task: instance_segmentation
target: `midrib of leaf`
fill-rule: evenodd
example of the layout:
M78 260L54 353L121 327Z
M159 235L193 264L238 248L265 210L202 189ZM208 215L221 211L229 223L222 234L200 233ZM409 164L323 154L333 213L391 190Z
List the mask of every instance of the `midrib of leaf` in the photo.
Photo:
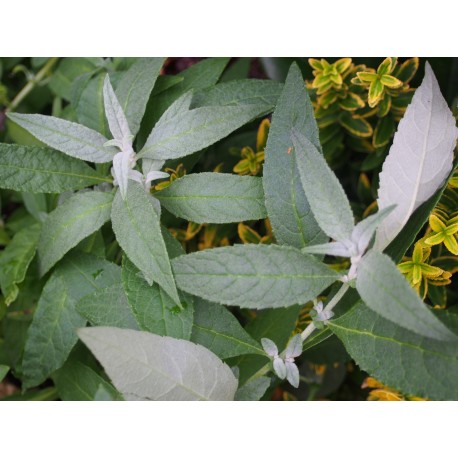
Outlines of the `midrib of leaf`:
M110 152L109 150L101 148L100 145L94 145L93 143L89 143L85 141L78 137L75 137L66 133L62 133L62 131L52 129L51 127L47 126L44 127L42 124L38 124L33 122L28 119L26 121L34 126L38 127L42 129L45 129L51 132L59 135L70 140L75 140L80 143L93 148L95 147L100 151L101 151L105 152L109 154ZM85 127L77 123L71 123L73 124L77 124L78 126ZM92 130L93 129L87 128L88 130ZM61 119L63 120L61 121L67 121L65 120ZM96 133L98 132L93 131ZM61 118L56 118L59 119ZM100 135L103 137L101 134Z
M96 175L92 176L93 175L83 175L67 172L55 171L51 171L46 169L30 168L19 166L15 166L8 164L4 164L0 163L2 168L11 168L17 170L27 171L32 172L42 172L48 174L60 175L72 177L97 180L101 182L105 182L112 183L111 179L107 177L100 177Z
M145 70L144 70L141 72L137 73L137 75L135 79L133 81L127 93L126 99L124 104L122 106L123 112L126 113L126 109L129 103L130 97L134 88L136 83L145 72Z
M304 247L308 244L307 243L305 239L302 221L299 215L298 210L296 203L296 191L295 187L296 181L294 170L295 172L294 162L291 162L292 172L292 179L290 184L291 188L291 194L293 198L293 207L294 215L298 225L300 238Z
M206 122L198 126L182 132L173 136L168 137L161 142L155 143L148 147L137 155L140 158L149 153L153 152L157 149L163 145L167 145L169 143L173 140L180 139L181 137L189 135L191 133L197 133L209 127L212 127L220 125L227 121L228 118L218 118L214 121ZM167 121L167 125L168 124L175 118L171 118L173 119ZM235 115L228 117L230 118L235 116Z
M160 200L175 199L191 199L189 198L196 199L226 199L249 200L261 200L261 197L247 197L240 195L211 195L207 196L199 195L187 195L181 196L170 195L168 196L157 196Z
M264 355L264 353L258 348L253 345L232 336L227 335L210 328L204 327L195 323L193 323L193 327L200 329L207 332L216 335L214 336L219 336L227 340L230 340L236 343L253 349L256 350L256 354Z
M423 147L420 164L420 167L416 182L415 184L413 196L407 213L402 222L400 226L401 228L405 226L411 215L414 209L415 205L417 201L418 192L422 177L425 160L427 149L428 138L430 130L431 125L432 109L432 100L434 96L433 92L431 87L431 108L428 112L427 134L425 135L423 143ZM418 130L421 131L416 124L414 116L413 118L413 122Z
M82 213L80 213L73 218L67 221L67 224L59 226L60 230L55 232L54 236L50 236L50 241L55 241L55 239L61 235L61 233L75 222L87 215L93 213L98 210L99 211L107 206L113 205L112 204L111 200L110 202L100 205L96 206L98 207L93 207Z
M309 276L301 274L287 275L280 275L258 274L240 274L224 273L220 274L214 273L206 273L201 275L216 277L226 277L243 278L248 277L261 278L282 279L280 278L293 279L309 279L328 278L333 277L330 275L311 275ZM179 275L198 275L201 273L179 273Z
M190 388L178 382L165 373L156 368L153 368L143 361L127 353L128 358L135 361L149 370L149 373L153 373L156 372L160 374L177 386L184 388L187 391L191 393L197 397L202 400L207 400L209 399L196 392ZM120 347L110 342L110 346L118 351L119 353L124 354L123 347ZM91 338L97 340L105 346L106 342L103 340L98 339L92 335ZM173 361L172 359L168 361ZM134 395L138 396L137 394Z

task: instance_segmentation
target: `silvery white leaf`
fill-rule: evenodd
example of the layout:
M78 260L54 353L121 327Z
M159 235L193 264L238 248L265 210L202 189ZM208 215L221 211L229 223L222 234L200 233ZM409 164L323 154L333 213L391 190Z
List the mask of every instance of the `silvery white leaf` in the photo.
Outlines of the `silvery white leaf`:
M145 176L146 176L152 171L157 171L161 169L165 163L165 161L163 160L156 160L147 158L143 158L142 161L142 171Z
M285 362L286 373L286 377L288 381L293 387L298 388L300 379L299 375L299 371L295 363L291 362Z
M82 125L55 117L37 114L31 114L9 113L7 117L29 132L35 137L47 145L70 156L96 163L104 163L111 162L116 151L113 147L109 148L104 146L108 139L99 133Z
M104 82L103 92L105 111L109 127L114 139L122 141L132 137L127 120L111 85L108 73Z
M150 183L155 180L167 178L171 175L169 173L158 171L153 171L155 170L151 171L146 175L146 180L145 178L146 183Z
M285 357L288 358L294 358L300 356L302 352L302 341L301 336L300 334L296 334L289 342L285 352Z
M275 343L271 340L267 338L262 338L261 341L262 346L264 350L269 356L273 357L278 356L278 349Z
M176 116L180 113L185 111L189 111L193 96L193 90L187 92L180 97L174 102L170 106L163 114L157 124L159 125L166 122L170 120Z
M140 172L134 169L129 169L128 176L128 178L142 185L144 185L144 175Z
M149 194L148 196L155 212L156 212L157 217L160 218L161 216L161 204L159 200L152 195Z
M326 321L333 317L335 313L329 310L324 310L322 311L317 313L316 320L319 321Z
M276 357L273 361L273 367L274 371L279 378L283 380L286 376L286 368L285 363L280 357Z
M230 368L215 355L203 346L191 342L170 337L162 337L148 332L108 327L92 327L77 330L79 337L89 348L100 362L116 388L121 392L126 400L233 400L238 383Z
M351 254L349 248L341 242L331 242L326 244L310 245L305 247L301 250L303 253L316 254L324 254L333 256L346 257L351 257Z
M115 156L113 160L113 174L119 187L123 200L125 198L127 190L128 182L130 167L129 155L123 152L118 152Z
M377 213L366 218L357 224L355 228L352 233L352 240L357 246L358 250L358 254L362 255L366 250L377 228L382 222L394 209L396 205L392 205L388 207L381 210Z
M425 76L421 85L416 91L412 100L399 124L398 129L394 137L393 144L383 166L380 176L380 184L378 194L378 207L382 210L394 204L398 206L384 221L377 230L375 246L378 250L382 250L392 241L405 225L414 211L423 203L431 197L444 182L452 167L453 153L457 137L457 129L455 125L455 120L442 95L438 83L430 66L427 62L425 68Z

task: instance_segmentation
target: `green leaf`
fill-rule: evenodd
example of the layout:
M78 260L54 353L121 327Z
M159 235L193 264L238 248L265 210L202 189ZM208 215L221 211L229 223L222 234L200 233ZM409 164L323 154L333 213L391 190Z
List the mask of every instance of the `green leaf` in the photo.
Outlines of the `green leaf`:
M364 256L358 266L358 274L356 282L357 290L367 306L386 319L394 322L398 325L418 334L432 339L445 340L458 340L458 337L451 333L423 302L401 273L393 262L387 255L375 251L371 251Z
M350 112L344 111L340 113L339 122L351 135L360 138L367 138L372 136L373 132L372 126L370 125L368 121L362 118L357 118L353 116Z
M93 401L101 386L115 399L119 396L116 390L106 381L92 369L88 366L78 361L71 361L69 360L57 371L53 375L53 380L58 390L61 400L66 401Z
M160 57L152 58L141 58L132 65L127 72L125 72L118 84L115 92L120 104L127 119L131 133L135 136L139 130L141 121L145 112L147 103L165 59Z
M0 365L0 381L1 383L9 371L11 369L8 366L4 365Z
M165 76L161 77L154 89L153 94L147 106L143 122L144 126L139 134L143 143L144 143L152 128L171 104L184 94L190 90L196 90L212 86L217 82L230 59L228 58L209 58L197 63L175 76L169 76L165 81ZM181 77L181 81L177 80Z
M263 181L267 210L274 234L278 243L302 248L311 243L323 243L327 241L327 237L321 230L313 216L302 187L296 163L290 149L293 145L290 132L295 128L307 134L308 138L316 147L320 148L318 129L314 118L312 104L305 89L303 77L297 65L293 64L290 69L285 85L272 118L272 123L267 142Z
M71 100L72 89L72 85L77 78L85 73L92 72L96 69L98 63L94 59L77 57L79 58L65 58L60 61L50 80L49 86L55 94L69 101Z
M105 76L104 74L99 74L89 81L83 90L76 106L76 112L79 123L101 134L106 137L110 135L108 124L105 115L103 96L103 88Z
M203 107L181 112L174 117L165 121L159 120L157 124L152 131L138 157L144 157L152 159L174 159L184 157L211 145L265 112L265 105L242 105L240 106L215 106Z
M122 281L127 300L131 307L138 325L141 330L148 331L155 334L190 340L193 323L193 302L190 297L182 295L181 305L182 309L180 309L158 284L149 285L144 279L140 272L127 257L124 257L122 268Z
M271 378L264 376L252 380L238 389L235 395L235 401L258 401L263 396L270 385Z
M349 311L340 317L330 321L329 325L333 332L341 339L350 355L360 367L381 382L402 392L407 395L414 395L439 400L458 400L458 386L456 382L458 375L458 343L443 342L433 339L429 339L408 331L404 328L382 317L366 307L360 302ZM444 313L436 315L453 330L458 333L458 315Z
M17 191L22 191L36 193L58 193L69 190L76 190L106 182L111 180L101 176L92 168L80 160L69 157L49 148L4 144L0 144L0 187Z
M31 214L38 222L43 222L47 216L48 212L48 208L47 199L45 194L35 194L26 192L22 192L21 194L24 205L30 215Z
M339 275L311 256L303 254L294 248L275 245L238 245L202 251L175 258L172 263L177 285L185 291L213 302L256 309L285 307L298 303L304 303L313 299L328 286L338 279Z
M97 163L102 163L111 162L116 152L116 148L103 146L109 140L99 133L82 125L55 117L38 114L27 114L9 113L7 117L28 131L41 141L47 145L70 156Z
M229 106L256 105L260 106L265 105L266 113L273 110L277 102L283 88L283 84L269 80L243 79L219 84L199 91L194 96L192 102L192 107L215 106Z
M28 268L35 254L41 227L39 224L34 224L23 229L14 235L12 240L0 254L0 284L6 305L10 304L16 299L19 292L18 286L24 279Z
M31 326L28 330L23 362L24 380L24 387L28 388L40 384L54 371L62 366L77 341L76 329L85 325L86 321L75 309L75 304L83 297L100 288L120 282L120 271L119 267L104 260L96 257L80 253L74 253L62 262L47 282L44 288L36 309Z
M264 355L262 348L242 327L232 313L223 306L218 304L208 302L197 297L194 303L194 322L191 340L206 347L222 359L228 358L244 354L257 354Z
M237 382L230 368L204 347L191 342L168 337L163 337L145 332L105 327L79 329L78 336L90 349L101 363L114 385L124 396L126 400L233 400L237 386Z
M354 217L347 197L339 181L318 150L301 132L294 130L292 135L294 147L294 155L305 193L316 220L324 232L330 237L337 241L345 240L350 238L354 227Z
M168 210L176 216L198 223L214 223L218 224L262 219L267 216L264 204L264 196L261 178L218 173L200 173L185 176L175 181L169 186L155 195Z
M159 220L149 197L142 187L131 181L126 194L126 200L122 199L120 192L117 192L113 203L111 216L113 229L117 240L129 258L142 272L149 285L156 281L176 304L180 303L171 269L170 262L162 235Z
M76 305L76 310L94 326L111 326L121 328L125 328L139 330L136 318L124 292L122 284L114 284L102 289L93 292L93 293L83 297Z
M113 195L109 193L94 191L76 194L67 200L53 211L49 215L43 224L43 228L38 245L38 251L41 275L43 275L72 248L76 246L79 242L97 230L106 222L110 219L110 212L113 199Z

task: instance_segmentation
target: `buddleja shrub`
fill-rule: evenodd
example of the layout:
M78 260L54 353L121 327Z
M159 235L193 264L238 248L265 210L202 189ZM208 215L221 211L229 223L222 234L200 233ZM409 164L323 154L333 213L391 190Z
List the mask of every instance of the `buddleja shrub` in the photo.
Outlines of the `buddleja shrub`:
M15 367L15 375L22 379L25 390L52 378L62 399L189 400L260 400L275 376L297 387L302 379L295 361L304 352L336 335L359 366L374 377L405 392L436 399L458 399L458 321L455 314L429 309L395 266L412 243L441 194L453 168L453 151L457 137L455 122L428 64L426 75L400 123L379 179L378 213L356 223L346 194L323 157L311 103L299 68L293 63L284 86L268 81L244 80L215 84L228 60L212 58L193 67L177 81L158 77L164 59L138 59L127 71L107 73L104 67L85 76L86 89L95 80L103 110L99 131L79 123L51 116L11 113L8 118L47 146L0 145L0 187L22 192L24 202L36 222L20 230L2 255L0 282L7 305L20 299L20 288L37 251L37 274L46 280L26 338L22 362ZM210 173L190 174L173 181L169 186L151 195L151 182L169 176L163 169L165 162L198 153L254 119L274 110L265 152L263 177ZM161 224L161 205L176 216L197 223L229 223L269 218L277 244L227 246L187 254ZM264 311L249 334L225 305ZM300 305L313 300L313 322L302 332L290 337ZM36 210L40 193L61 193L57 207L49 212ZM323 262L323 255L350 258L350 269L341 271ZM111 383L90 358L79 337L102 365ZM110 250L122 255L121 267L106 258ZM103 247L111 226L115 239L107 251ZM143 119L149 98L158 105ZM141 129L152 124L151 133L142 136ZM328 298L326 305L320 299L324 292Z

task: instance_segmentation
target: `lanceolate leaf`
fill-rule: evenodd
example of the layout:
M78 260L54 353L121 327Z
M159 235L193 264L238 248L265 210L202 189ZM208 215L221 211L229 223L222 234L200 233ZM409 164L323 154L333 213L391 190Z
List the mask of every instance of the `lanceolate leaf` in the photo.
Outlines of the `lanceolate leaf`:
M191 340L206 347L222 359L224 359L244 354L254 354L265 355L259 343L254 340L243 328L231 312L221 305L208 302L197 297L194 303L194 322Z
M184 157L211 145L258 116L265 112L265 105L245 105L224 107L214 106L198 108L193 110L182 112L166 122L159 121L157 126L153 130L147 140L146 144L140 152L138 157L146 157L152 159L172 159Z
M111 85L108 73L105 78L103 92L105 112L108 121L109 127L114 139L120 140L127 139L131 136L131 134L127 120L122 108Z
M31 387L40 384L54 371L62 366L77 341L76 329L85 325L86 321L75 309L75 304L83 297L100 288L120 282L120 271L119 267L104 260L96 257L80 253L71 255L58 267L45 285L30 327L28 331L23 362L24 380L25 387Z
M420 335L433 339L444 340L458 340L458 337L451 333L437 317L432 313L405 279L387 255L371 250L361 261L358 267L358 273L356 286L359 293L367 306L385 318Z
M34 224L19 231L12 240L0 254L0 284L6 305L11 304L16 298L19 292L18 286L24 279L29 265L35 254L41 228L40 224Z
M177 283L180 288L192 294L214 302L256 309L285 307L298 303L304 303L315 298L322 290L338 279L338 274L311 256L303 254L293 248L274 245L237 245L230 247L225 247L202 251L175 258L172 263Z
M11 113L7 116L13 121L28 131L38 139L47 145L70 156L97 163L111 162L117 149L103 146L109 140L99 133L82 125L55 117L36 114L27 114Z
M126 198L123 200L119 191L115 197L112 208L112 224L117 240L129 258L142 272L149 285L156 281L172 299L176 304L180 303L171 269L170 262L161 232L159 220L149 197L142 187L131 181L127 191Z
M261 178L253 177L246 177L229 174L215 173L201 173L188 175L175 181L169 186L155 195L168 210L177 216L198 223L227 223L261 219L267 217L264 202L264 196Z
M321 230L313 216L302 187L295 159L291 153L293 145L291 137L291 132L294 127L305 135L320 150L318 130L314 117L312 104L305 89L303 77L297 65L293 64L290 70L282 93L279 99L273 116L265 153L265 158L263 182L267 210L274 234L279 243L293 246L297 248L302 248L311 243L315 244L327 242L327 237Z
M0 144L0 188L36 193L59 193L64 191L81 189L85 187L100 184L111 180L101 176L92 168L82 161L66 156L59 152L51 149L31 146Z
M43 227L38 246L38 251L41 275L43 275L72 248L76 246L79 242L97 230L106 222L110 219L111 206L114 196L110 193L92 191L74 195L53 211L43 223Z
M349 353L360 367L383 383L398 390L407 395L414 395L439 400L458 400L458 386L456 382L458 375L458 342L441 342L435 339L430 339L411 332L374 312L366 307L360 302L344 315L329 322L329 326L336 335L341 339ZM458 333L458 324L457 315L444 312L440 316L444 315L442 320L452 329Z
M400 122L389 153L384 163L380 178L378 201L379 210L394 204L397 205L395 209L378 228L375 245L379 250L383 249L392 241L405 225L416 208L426 201L442 186L452 167L453 152L458 134L454 118L443 97L431 67L426 63L425 77L420 87L416 91L412 100L403 118Z
M147 103L165 59L160 57L152 58L141 58L131 66L121 79L115 91L120 104L127 119L131 133L135 136L139 130L141 121L145 112Z
M229 367L204 347L191 342L168 337L163 337L145 332L105 327L81 329L78 332L79 336L99 360L115 386L124 396L125 400L233 400L237 386L237 381Z
M141 273L125 256L122 267L122 284L126 295L140 330L148 331L155 334L189 340L191 334L193 322L193 304L190 297L183 298L181 301L181 310L175 303L158 284L148 285Z
M294 148L294 154L304 190L315 217L322 230L329 236L338 241L344 240L350 238L354 227L354 217L346 194L337 178L327 164L325 159L315 146L299 131L293 130L292 137Z

